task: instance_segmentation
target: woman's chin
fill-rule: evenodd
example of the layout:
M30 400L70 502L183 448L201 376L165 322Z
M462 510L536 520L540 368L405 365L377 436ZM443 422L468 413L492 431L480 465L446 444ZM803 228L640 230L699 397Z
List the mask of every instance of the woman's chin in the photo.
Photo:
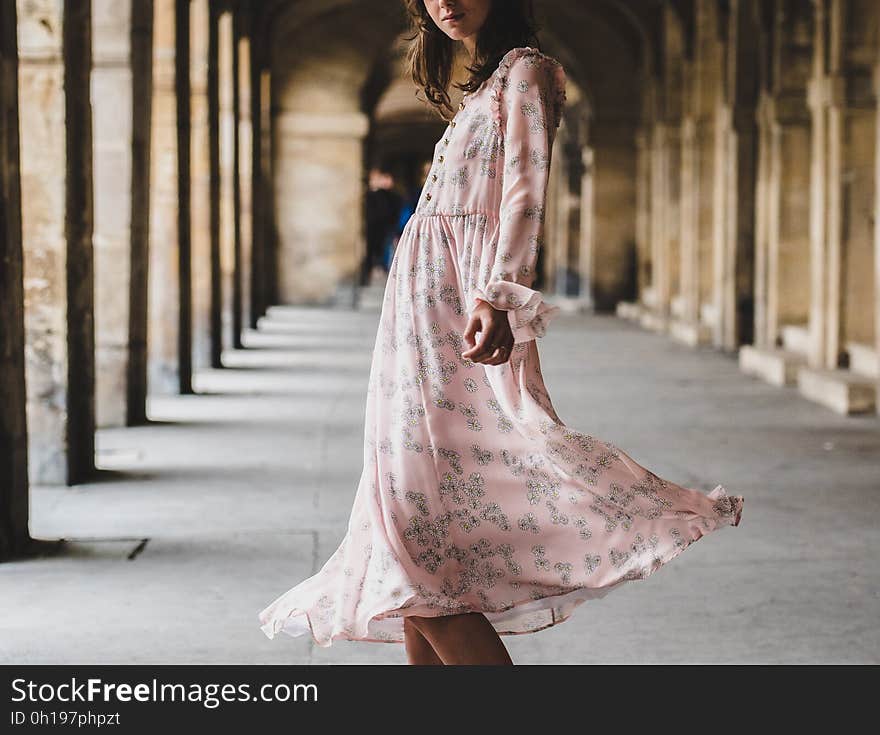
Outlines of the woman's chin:
M445 29L444 32L451 40L456 41L462 41L470 35L472 34L466 30L457 28L452 28L448 29Z

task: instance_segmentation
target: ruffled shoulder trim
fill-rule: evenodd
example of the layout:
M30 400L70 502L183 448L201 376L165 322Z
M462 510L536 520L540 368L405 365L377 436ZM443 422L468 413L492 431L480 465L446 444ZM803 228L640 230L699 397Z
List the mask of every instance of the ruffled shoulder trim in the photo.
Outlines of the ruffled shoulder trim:
M510 49L501 59L492 79L492 88L490 94L490 105L492 112L494 129L501 134L504 129L502 94L508 89L510 72L515 62L522 57L530 57L536 62L542 62L550 78L551 99L547 100L552 116L552 130L556 130L560 124L566 101L566 76L563 65L559 61L535 48L526 46Z

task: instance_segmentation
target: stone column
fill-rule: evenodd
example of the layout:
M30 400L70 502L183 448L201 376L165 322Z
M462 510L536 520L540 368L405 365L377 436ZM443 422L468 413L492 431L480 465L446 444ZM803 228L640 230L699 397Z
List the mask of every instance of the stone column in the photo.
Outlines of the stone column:
M586 145L581 148L582 173L581 188L579 247L578 264L580 289L579 296L583 309L594 309L593 295L594 261L594 232L595 228L594 211L595 206L594 195L594 151L590 146Z
M179 309L178 322L178 348L177 352L179 387L180 394L193 394L194 332L193 233L193 197L192 164L193 154L192 87L193 63L191 50L192 32L192 11L191 0L175 0L175 53L174 62L176 105L177 151L177 221Z
M854 377L868 380L872 390L880 372L880 360L874 349L877 327L872 307L876 253L873 246L876 173L875 133L878 115L877 100L873 87L874 64L880 45L880 4L849 0L836 10L840 16L838 36L842 44L840 65L836 76L840 81L835 87L839 101L841 162L839 288L836 304L839 312L837 340L839 353L845 355L847 369Z
M771 347L787 326L806 322L808 297L802 284L809 281L809 235L807 205L809 186L808 163L803 160L803 151L809 140L809 119L805 117L806 107L802 98L788 95L777 95L769 102L772 124L769 144L770 168L768 186L768 286L765 331Z
M22 262L21 194L19 164L17 22L15 2L0 3L0 560L17 555L30 544L25 379L24 300Z
M773 169L771 152L774 148L774 131L772 110L772 97L766 92L762 92L756 113L758 122L758 160L756 190L755 255L755 271L754 346L762 351L775 345L769 336L775 332L771 329L770 303L771 299L769 278L770 272L770 248L772 209L770 198L773 187L771 177Z
M262 220L266 199L266 191L264 186L263 155L264 138L262 109L265 104L263 85L263 71L261 58L260 45L255 42L255 34L257 27L252 13L250 27L250 54L249 58L251 95L250 100L252 138L251 159L251 183L252 200L251 223L252 245L250 268L250 328L255 329L260 316L265 313L264 262L264 230L262 226Z
M241 179L241 53L242 9L237 7L232 17L231 48L231 102L232 152L231 172L232 180L233 252L231 283L232 318L232 346L236 349L242 348L243 316L242 267L242 202Z
M595 308L604 311L614 310L617 301L632 299L635 295L630 291L636 246L635 222L632 217L621 217L620 212L633 212L636 208L637 157L632 145L636 132L633 124L626 120L600 120L590 129L595 152L595 169L594 182L595 209L594 262L596 266L593 281Z
M780 279L782 275L780 245L781 212L782 156L783 133L782 126L776 116L776 107L775 100L769 99L770 130L767 139L768 177L764 194L766 198L766 267L765 304L762 310L762 341L767 348L775 348L780 332Z
M558 136L553 157L554 164L551 171L553 191L547 215L551 222L548 232L549 242L553 244L549 253L550 257L548 265L552 270L548 269L548 293L554 293L560 296L568 296L568 285L572 271L570 264L570 249L572 205L567 155L569 150L567 129L563 129Z
M132 0L131 44L133 84L133 94L131 217L131 283L129 313L129 354L127 384L127 425L139 425L147 422L146 408L148 365L147 342L148 334L149 241L151 169L152 91L153 86L152 71L153 0Z
M812 114L813 156L811 203L811 251L810 365L817 368L834 369L838 367L843 346L845 260L844 223L844 191L845 141L851 102L848 98L848 82L844 67L844 27L845 6L842 0L814 0L816 36L814 54L814 70L809 89L809 102Z
M763 235L766 239L763 245L764 266L761 270L764 281L761 285L761 309L756 308L756 314L760 314L760 322L757 327L762 348L775 348L780 330L780 279L782 271L780 254L781 226L781 190L783 170L783 127L778 117L778 106L774 97L768 96L763 102L762 114L767 118L764 122L768 129L762 132L765 139L761 143L766 146L766 180L762 191L766 217Z
M724 93L719 96L719 112L716 117L718 142L718 208L717 236L719 245L714 262L714 299L716 316L713 333L715 346L728 351L735 351L743 341L751 341L753 323L755 235L755 211L757 150L756 110L758 101L755 85L758 74L759 53L753 6L745 0L731 0L720 62L724 71Z
M833 369L838 367L842 350L841 329L843 316L841 307L842 289L844 273L844 246L842 234L843 220L843 142L844 121L843 96L845 81L841 75L832 73L826 80L827 122L826 215L825 292L827 298L825 304L825 342L822 360L826 368Z
M808 360L811 366L817 368L824 367L825 359L824 347L825 341L825 287L826 207L826 164L827 94L825 80L825 0L814 0L814 50L813 73L808 85L808 102L811 114L811 159L810 230L811 252L809 340Z
M96 383L96 421L98 426L121 426L125 424L126 411L131 253L131 218L132 122L133 100L131 57L131 2L115 0L92 0L93 51L92 92L94 156L95 220L94 224Z
M875 196L874 219L874 348L876 359L880 361L880 60L879 58L874 71L874 86L875 96L878 101L878 111L876 123L875 142ZM880 400L875 400L876 411L880 416ZM880 397L880 381L876 387L876 395Z
M209 37L212 24L208 0L191 0L189 28L190 72L189 118L190 122L190 154L189 163L190 209L189 236L191 248L190 263L190 277L192 296L192 327L191 344L194 371L211 366L213 354L212 329L212 289L214 266L212 244L211 137L209 133L210 122L208 97Z
M673 326L672 334L685 342L695 341L689 334L696 329L699 319L699 284L697 234L698 224L697 214L698 156L696 141L696 123L692 117L686 117L682 124L681 209L681 265L680 290L681 306L679 318Z
M826 0L814 0L814 67L808 90L808 101L812 116L811 133L811 232L810 331L809 364L816 368L827 367L828 319L826 308L828 297L826 276L829 239L828 205L829 193L839 179L839 165L832 170L828 136L829 124L829 79L826 73L825 59L826 53ZM836 356L830 367L837 367Z
M150 122L151 65L149 55L152 26L152 2L93 0L92 9L94 67L92 74L92 106L94 118L95 264L96 413L98 426L118 426L145 421L146 378L145 349L148 206L148 145Z
M94 471L94 430L95 426L92 219L92 147L89 81L91 66L90 1L34 0L19 3L19 14L22 216L23 222L27 379L30 478L37 484L72 484L86 480Z
M179 355L181 301L179 256L182 245L178 238L179 200L178 120L177 115L177 5L190 0L155 0L154 24L151 165L149 268L148 380L150 393L167 394L182 392Z
M275 145L276 122L273 117L273 89L271 72L268 68L260 67L260 136L259 155L260 187L259 198L260 202L259 219L254 221L260 230L260 268L257 279L259 290L258 302L262 306L259 315L265 314L269 304L280 303L280 278L278 272L278 234L276 229L275 210L276 185L275 180L275 157L280 154ZM358 155L362 158L362 151L358 151Z
M209 3L208 16L207 72L207 117L208 163L209 260L210 264L209 335L210 366L214 368L222 367L223 336L222 331L223 297L221 255L221 185L220 152L219 29L220 12L216 3Z
M873 204L874 175L864 165L865 159L874 161L873 138L877 103L870 91L870 68L865 59L877 50L865 33L847 32L847 24L865 21L852 13L856 8L843 0L814 0L814 22L815 34L813 73L809 86L814 159L811 174L811 278L809 367L798 371L798 389L806 396L844 414L875 410L876 392L872 351L865 345L874 341L874 327L866 318L870 313L854 299L871 288L870 266L871 255L864 247L873 235L867 213ZM844 356L849 359L849 370L842 369Z
M755 202L757 139L755 124L755 108L750 106L737 106L734 111L728 154L731 165L727 199L726 260L728 271L723 277L722 318L720 345L724 350L735 351L744 340L751 341L752 335L753 314L749 305L754 299L754 274Z
M720 218L718 169L719 153L717 148L718 130L714 117L698 117L695 121L695 148L697 173L694 200L696 222L696 260L694 269L695 281L693 285L697 319L692 325L691 344L701 344L712 341L712 326L717 318L713 296L715 280L714 257L717 251Z
M238 150L236 158L238 197L238 222L239 242L236 279L239 306L236 312L239 322L236 332L237 340L236 347L241 347L241 335L245 325L252 324L251 267L253 255L253 173L252 168L254 139L251 115L252 84L251 63L251 38L244 35L244 19L237 13L236 20L239 25L237 35L237 59L236 111L238 138Z
M681 246L681 121L677 118L666 121L664 130L665 152L664 158L665 186L665 200L668 211L665 217L665 259L663 288L665 309L663 329L668 330L670 321L674 318L674 301L679 289L680 280Z
M237 131L234 102L235 94L233 20L231 11L226 11L217 18L218 45L217 50L218 159L219 171L219 253L221 296L221 319L222 325L220 347L235 345L237 341L236 316L235 290L236 261L238 245L235 172Z
M251 103L253 139L252 156L252 235L253 239L251 267L251 327L256 328L258 319L265 314L269 304L275 300L273 281L278 282L268 272L275 269L275 258L273 156L272 79L268 65L267 50L256 43L251 43L251 82L252 92ZM251 39L255 39L257 30L254 23Z
M811 0L799 0L766 7L758 23L758 55L743 47L739 52L746 65L754 59L758 59L761 90L756 107L758 150L755 229L753 343L740 349L740 367L776 385L794 384L807 351L807 327L810 274L809 219L810 156L804 153L809 150L811 129L806 90L812 56L807 29L812 26Z
M671 211L669 192L669 164L668 127L662 122L656 122L653 127L651 139L651 225L651 257L650 318L642 321L644 325L657 330L665 329L669 313L669 285L670 281L669 262L670 219Z
M735 207L729 195L731 188L731 179L736 174L736 161L731 155L732 122L730 106L719 100L715 111L712 130L713 142L711 195L711 247L709 251L709 279L704 284L703 308L709 307L711 315L709 329L713 346L720 348L724 342L725 309L728 305L727 293L729 282L733 274L730 268L729 258L730 244L728 235L729 224L732 219L731 205Z
M725 80L720 9L715 0L697 0L694 4L693 58L682 63L683 95L682 112L682 264L680 289L675 306L676 317L670 325L670 334L676 339L692 346L712 341L713 328L718 324L720 315L716 299L719 255L723 252L725 225L726 182L722 165L726 152L724 131L727 120L722 107Z
M646 291L650 289L650 254L652 237L653 207L651 185L651 153L649 136L645 128L641 127L635 134L636 156L635 248L635 304L638 311L645 307L643 302Z

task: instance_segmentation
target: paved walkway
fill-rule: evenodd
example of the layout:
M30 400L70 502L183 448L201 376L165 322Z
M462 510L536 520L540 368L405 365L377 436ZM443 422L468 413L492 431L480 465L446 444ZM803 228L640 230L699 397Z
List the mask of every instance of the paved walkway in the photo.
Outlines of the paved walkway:
M377 313L276 307L258 331L246 334L246 350L225 353L226 369L197 375L198 396L153 398L150 405L151 426L98 432L101 481L72 488L33 488L32 534L77 539L64 556L0 564L0 663L404 663L402 645L342 642L325 649L285 635L269 641L259 629L256 613L280 593L318 569L341 540L361 469L364 401ZM611 316L561 315L540 343L543 372L558 412L569 425L612 441L663 477L706 491L719 482L747 499L741 525L707 537L647 580L632 582L603 599L583 604L569 621L546 631L505 639L518 663L880 662L880 533L880 423L876 417L842 418L799 397L794 389L778 389L741 375L733 358L709 349L692 350Z

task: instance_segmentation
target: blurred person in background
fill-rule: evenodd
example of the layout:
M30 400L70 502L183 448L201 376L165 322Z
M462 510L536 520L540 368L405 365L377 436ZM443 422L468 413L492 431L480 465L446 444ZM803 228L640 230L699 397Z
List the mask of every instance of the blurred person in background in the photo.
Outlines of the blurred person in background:
M418 183L410 187L406 195L402 197L394 235L386 257L387 268L390 268L390 264L400 238L407 223L414 213L419 200L424 183L428 176L432 165L432 160L424 160L419 167L417 178Z
M366 251L362 262L360 282L361 286L369 286L374 268L379 267L387 272L386 250L389 240L394 235L402 197L394 190L394 181L392 175L386 166L374 166L369 171L365 206L366 228Z

